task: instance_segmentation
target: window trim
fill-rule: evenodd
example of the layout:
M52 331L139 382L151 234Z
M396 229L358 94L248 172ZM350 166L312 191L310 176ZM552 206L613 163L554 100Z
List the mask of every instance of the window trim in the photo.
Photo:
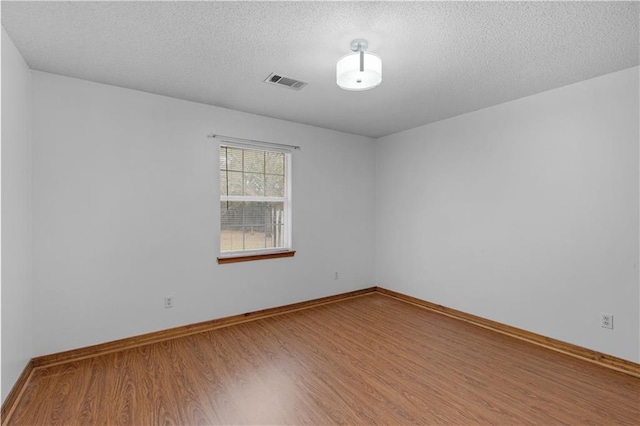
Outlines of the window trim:
M272 197L238 196L223 195L218 184L219 202L230 201L283 202L285 207L284 212L286 220L284 228L285 232L285 247L280 247L268 248L253 250L243 250L227 251L223 252L220 243L220 233L218 241L218 264L222 264L274 258L289 257L293 257L295 253L292 240L292 151L298 147L292 149L284 148L282 144L259 143L252 141L249 143L238 142L221 137L218 146L218 157L223 147L231 147L241 149L257 150L283 153L285 161L285 197ZM219 220L218 227L219 232L221 233L221 220ZM218 178L220 178L220 168L218 168Z
M288 250L286 251L275 252L252 254L245 254L233 256L219 256L216 263L221 264L236 263L249 261L262 260L268 259L290 257L294 257L296 250Z

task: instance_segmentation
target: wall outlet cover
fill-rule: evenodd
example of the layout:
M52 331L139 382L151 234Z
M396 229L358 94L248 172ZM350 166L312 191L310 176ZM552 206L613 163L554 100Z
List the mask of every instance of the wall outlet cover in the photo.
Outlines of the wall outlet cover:
M601 313L601 327L611 329L613 329L613 315L611 314L605 313Z

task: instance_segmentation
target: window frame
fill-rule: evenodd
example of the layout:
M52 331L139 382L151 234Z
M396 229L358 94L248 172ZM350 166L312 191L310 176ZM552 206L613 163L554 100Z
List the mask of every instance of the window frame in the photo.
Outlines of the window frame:
M292 150L279 146L273 146L267 143L245 143L222 139L218 147L218 159L221 155L221 150L226 147L249 150L280 153L284 154L284 164L285 170L284 174L285 192L285 197L273 197L226 195L222 194L220 187L220 180L217 188L219 202L284 202L283 238L284 242L283 247L226 251L222 251L222 216L219 217L218 230L218 255L217 259L219 264L231 263L285 257L291 257L295 254L292 245ZM221 168L219 163L218 171L218 178L221 178Z

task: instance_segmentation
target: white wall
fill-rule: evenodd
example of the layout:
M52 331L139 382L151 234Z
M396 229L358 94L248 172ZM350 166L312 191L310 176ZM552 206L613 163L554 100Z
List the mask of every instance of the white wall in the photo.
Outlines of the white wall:
M377 281L379 285L426 300L633 361L640 362L639 287L638 277L639 195L638 149L639 135L638 68L636 67L382 138L376 142L377 170ZM600 312L614 313L615 330L602 329L599 324Z
M374 285L375 146L372 139L254 115L34 71L33 163L34 175L34 333L35 355L56 352L172 327L340 293ZM219 233L218 146L207 134L214 133L302 146L293 156L293 241L296 257L223 265L217 265ZM173 295L175 307L163 309L163 296ZM340 280L334 280L334 271L340 272Z
M32 255L31 184L31 144L30 140L31 124L31 72L6 32L2 27L2 115L1 192L2 196L1 219L2 228L1 235L2 266L1 270L2 294L1 319L2 329L1 399L4 400L33 354L32 335L31 271Z
M383 138L378 141L304 125L33 71L33 125L29 126L29 72L14 48L6 48L3 32L3 76L13 83L3 85L3 98L24 106L3 110L3 384L12 384L28 358L190 323L325 296L377 284L404 293L634 361L640 360L640 300L637 264L639 257L638 68L623 71ZM217 145L205 135L212 132L303 146L294 153L294 258L224 265L218 265ZM33 284L33 352L30 337L29 247L6 234L5 200L14 194L22 225L10 232L30 233L28 129L33 128ZM5 288L5 264L21 251L25 284ZM24 339L11 350L20 357L13 371L4 352L12 335ZM5 132L15 132L26 143L14 145L20 154L7 154ZM6 190L5 175L12 170L23 179L19 191ZM599 313L614 313L616 328L612 331L599 328ZM5 333L5 313L23 316ZM162 307L164 295L173 295L176 307L167 310Z

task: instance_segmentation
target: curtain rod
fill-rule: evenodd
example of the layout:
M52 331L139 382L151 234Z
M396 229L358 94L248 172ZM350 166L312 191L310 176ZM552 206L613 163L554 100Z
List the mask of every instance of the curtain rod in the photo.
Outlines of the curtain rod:
M300 150L300 146L291 145L276 143L262 141L249 139L240 138L227 136L216 134L208 134L207 137L212 138L225 139L233 142L234 141L247 143L252 144L250 143L261 145L271 145L277 147L282 147L291 148L296 150Z

